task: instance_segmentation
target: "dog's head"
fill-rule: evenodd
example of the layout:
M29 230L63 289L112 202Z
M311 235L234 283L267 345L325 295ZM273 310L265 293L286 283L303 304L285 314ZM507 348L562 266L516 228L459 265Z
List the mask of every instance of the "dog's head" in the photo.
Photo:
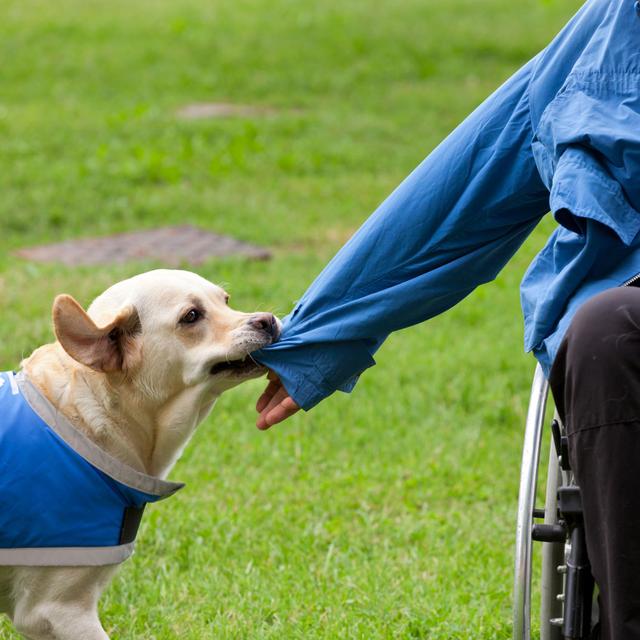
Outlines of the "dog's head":
M191 272L175 270L154 270L115 284L94 300L87 312L69 295L59 295L54 302L53 317L56 336L62 347L73 359L91 369L106 374L117 384L126 382L145 395L168 397L190 387L199 387L216 395L249 378L259 376L264 370L249 357L249 353L277 340L280 330L280 321L271 313L241 313L229 307L229 297L223 289Z

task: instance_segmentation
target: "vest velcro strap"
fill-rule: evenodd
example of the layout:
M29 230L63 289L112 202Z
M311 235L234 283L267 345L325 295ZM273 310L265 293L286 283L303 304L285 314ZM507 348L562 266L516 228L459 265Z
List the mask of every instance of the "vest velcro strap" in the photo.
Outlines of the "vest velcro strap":
M132 542L135 540L144 510L144 506L140 507L126 507L124 512L118 545L127 544Z

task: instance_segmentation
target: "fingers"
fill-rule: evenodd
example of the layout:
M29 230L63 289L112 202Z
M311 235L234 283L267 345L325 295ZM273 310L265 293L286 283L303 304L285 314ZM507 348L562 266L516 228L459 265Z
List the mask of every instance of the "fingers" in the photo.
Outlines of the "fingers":
M281 422L295 414L300 408L292 398L288 395L276 406L267 412L266 415L261 422L265 426L259 426L260 429L265 430L278 423Z
M256 410L260 413L265 409L278 390L283 388L281 382L276 378L271 380L266 388L262 394L259 398L256 404Z
M259 398L256 404L256 410L261 413L278 389L282 387L282 384L277 375L273 370L269 370L267 374L267 378L270 382L263 393Z
M259 398L256 404L256 409L259 413L256 425L259 429L264 430L286 419L298 411L300 407L297 404L289 395L286 389L273 371L269 371L267 376L270 381L265 390Z
M276 391L270 395L267 402L260 411L260 414L256 423L259 428L268 428L266 420L267 415L285 399L289 395L282 384L278 382ZM273 381L269 386L276 383Z
M284 420L292 415L299 410L299 406L295 402L288 394L284 387L281 384L280 387L261 411L256 423L257 428L264 430Z

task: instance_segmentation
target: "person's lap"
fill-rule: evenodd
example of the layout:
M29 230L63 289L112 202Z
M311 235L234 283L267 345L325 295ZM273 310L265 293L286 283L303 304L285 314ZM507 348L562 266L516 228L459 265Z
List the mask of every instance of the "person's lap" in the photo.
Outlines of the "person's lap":
M550 382L558 410L567 428L572 468L582 494L588 549L593 573L600 590L601 634L603 640L640 640L640 288L622 287L606 291L589 300L576 313L556 357L550 376Z

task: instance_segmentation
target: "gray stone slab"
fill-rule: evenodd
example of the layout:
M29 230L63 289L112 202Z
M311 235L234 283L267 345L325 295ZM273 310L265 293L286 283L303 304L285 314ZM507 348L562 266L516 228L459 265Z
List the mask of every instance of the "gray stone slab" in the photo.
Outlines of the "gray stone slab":
M154 260L162 262L169 266L178 266L184 263L198 265L213 257L221 257L239 255L254 259L265 260L271 257L270 252L265 248L189 225L153 229L94 238L87 238L20 249L15 252L16 256L39 262L56 262L68 265L95 265L118 264L134 261Z

